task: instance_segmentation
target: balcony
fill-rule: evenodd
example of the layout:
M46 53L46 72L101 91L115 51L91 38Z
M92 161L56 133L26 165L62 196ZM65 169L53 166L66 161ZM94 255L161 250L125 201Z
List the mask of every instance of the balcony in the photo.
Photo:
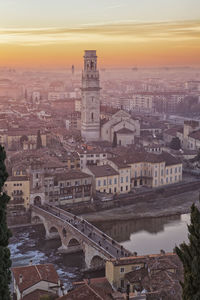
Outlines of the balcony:
M11 205L20 204L24 204L24 200L25 202L24 198L20 197L14 197L10 202Z
M12 192L12 196L15 197L15 196L19 196L23 195L23 191L20 190L18 191L19 190Z

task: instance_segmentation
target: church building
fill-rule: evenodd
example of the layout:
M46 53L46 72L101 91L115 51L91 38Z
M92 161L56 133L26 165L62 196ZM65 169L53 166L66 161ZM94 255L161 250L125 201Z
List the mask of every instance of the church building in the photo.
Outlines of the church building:
M140 135L140 125L139 120L132 118L130 114L122 110L121 110L116 113L105 123L100 126L100 91L99 76L99 72L97 68L97 61L96 50L85 50L84 61L84 69L82 73L82 100L81 123L81 136L86 142L103 140L111 142L115 139L116 144L124 146L134 143L134 137Z

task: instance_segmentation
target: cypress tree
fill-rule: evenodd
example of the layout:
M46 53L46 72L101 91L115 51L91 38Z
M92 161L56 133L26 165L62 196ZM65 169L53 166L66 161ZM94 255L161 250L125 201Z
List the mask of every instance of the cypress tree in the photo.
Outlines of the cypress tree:
M4 162L6 158L6 154L4 149L0 144L0 299L2 300L6 300L10 299L10 296L9 285L11 281L10 266L11 268L10 251L8 247L9 239L11 237L11 233L7 226L6 215L6 211L7 205L10 199L8 195L3 192L3 187L8 175L5 164Z
M197 207L193 204L191 208L191 223L188 227L188 234L189 242L187 245L184 241L179 247L174 248L176 252L183 264L184 272L184 282L181 282L183 300L200 300L200 213Z
M37 143L36 147L37 149L42 148L42 141L40 131L39 129L37 132Z

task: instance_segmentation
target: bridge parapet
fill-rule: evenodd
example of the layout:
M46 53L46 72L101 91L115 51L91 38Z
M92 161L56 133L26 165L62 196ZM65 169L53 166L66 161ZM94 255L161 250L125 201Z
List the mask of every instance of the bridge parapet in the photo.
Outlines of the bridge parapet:
M86 223L89 229L90 227L94 234L95 233L96 233L102 236L103 239L106 240L117 248L119 252L123 251L124 254L121 256L129 256L133 254L128 250L126 249L116 241L114 240L109 236L100 230L95 226L90 223L86 220L69 212L63 210L55 206L51 206L53 209L54 210L61 214L63 214L70 218L71 220L75 220L78 222L84 222L85 225ZM48 206L49 208L49 205Z
M31 206L32 212L32 217L37 216L41 219L44 224L47 234L46 236L52 238L56 236L55 229L57 229L57 232L61 238L62 246L60 250L69 253L71 252L83 250L85 254L85 260L87 268L90 268L91 262L95 260L97 264L97 257L99 257L103 260L114 258L118 258L124 256L128 256L132 253L123 248L119 243L115 241L91 224L85 220L61 209L56 207L47 205L45 206L37 206L33 205L35 206ZM72 239L73 240L77 241L77 245L71 244ZM96 258L93 260L94 256Z

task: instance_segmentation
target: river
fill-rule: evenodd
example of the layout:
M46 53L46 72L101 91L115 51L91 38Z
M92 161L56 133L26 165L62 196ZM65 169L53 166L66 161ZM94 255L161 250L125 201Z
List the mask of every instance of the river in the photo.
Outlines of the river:
M189 214L184 214L186 215L143 219L124 221L117 221L97 223L93 224L122 244L126 248L133 252L137 252L140 255L151 253L159 253L161 248L166 251L172 251L175 245L187 240L187 226L190 218ZM73 281L81 280L83 277L88 276L105 275L102 273L95 273L87 275L82 272L84 268L84 257L83 253L72 254L68 255L59 254L57 250L61 244L59 240L54 240L46 241L44 228L41 224L40 226L27 227L15 229L13 231L13 236L10 240L10 247L13 266L27 265L32 260L33 264L44 263L53 263L60 277L64 282L66 289L70 288Z

